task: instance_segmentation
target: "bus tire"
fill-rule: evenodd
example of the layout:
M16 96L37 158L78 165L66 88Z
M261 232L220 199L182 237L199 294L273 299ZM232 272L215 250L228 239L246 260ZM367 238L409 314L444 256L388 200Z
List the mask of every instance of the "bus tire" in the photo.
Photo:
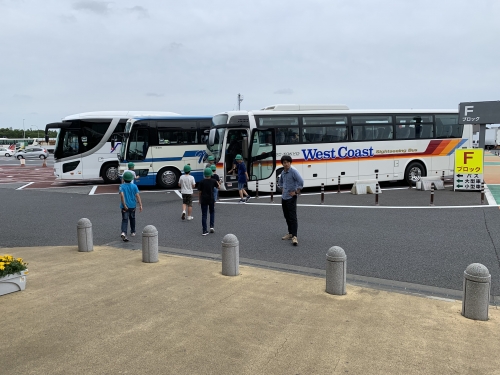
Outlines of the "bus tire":
M119 182L118 168L118 164L116 163L106 163L102 168L101 172L101 176L104 181L104 183L108 184L117 183Z
M410 162L405 171L405 181L410 185L416 185L416 181L420 181L421 177L425 177L426 175L426 171L424 166L421 162L415 161L411 162Z
M280 176L283 171L283 168L279 168L278 170L277 168L276 175L275 191L277 194L281 194L282 192L281 188L278 187L278 181Z
M180 179L180 173L177 169L173 168L162 168L157 174L157 185L165 189L169 189L178 187L179 177Z

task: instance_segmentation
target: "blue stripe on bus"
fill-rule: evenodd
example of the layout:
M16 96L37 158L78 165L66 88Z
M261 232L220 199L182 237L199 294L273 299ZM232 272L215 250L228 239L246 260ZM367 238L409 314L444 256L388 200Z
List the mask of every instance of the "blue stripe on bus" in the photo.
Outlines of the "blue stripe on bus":
M462 139L456 146L456 147L451 150L447 155L448 156L452 155L455 151L457 149L467 141L469 139Z
M146 176L140 176L140 178L135 182L137 186L155 186L156 184L156 178L157 174L155 173L150 173ZM194 178L196 183L197 182L201 181L204 177L203 171L201 170L199 171L192 171L191 174Z

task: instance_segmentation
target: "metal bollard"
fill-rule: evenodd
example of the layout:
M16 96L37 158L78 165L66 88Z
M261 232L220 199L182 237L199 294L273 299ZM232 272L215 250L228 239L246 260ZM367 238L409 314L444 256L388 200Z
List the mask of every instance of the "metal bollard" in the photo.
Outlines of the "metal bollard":
M21 167L25 167L25 160L26 159L22 158L21 157L20 162Z
M430 206L434 206L434 183L431 183L431 193L430 202Z
M491 276L487 268L483 265L479 263L473 263L468 266L464 272L462 314L466 318L477 320L488 320L489 299L491 284Z
M153 263L158 262L158 232L154 225L148 225L143 229L142 236L142 261L146 263Z
M326 266L326 292L330 294L339 295L346 295L346 255L344 251L341 247L337 246L333 246L327 251L326 258L327 259Z
M481 204L484 204L485 193L484 190L484 181L482 181L481 184Z
M43 161L42 167L47 167L46 158L44 158Z
M324 183L321 183L321 204L324 204Z
M375 201L375 205L378 206L379 204L379 190L380 188L378 182L376 184Z
M258 199L259 199L258 188L258 179L256 182L256 193L255 198Z
M340 185L341 181L341 177L339 174L338 179L338 189L337 193L340 193Z
M223 237L222 243L222 274L226 276L239 276L239 242L236 236L232 234L228 234Z
M271 191L270 194L270 202L273 203L274 203L273 192L274 183L272 181L270 184Z
M78 248L78 252L89 252L93 251L93 242L92 225L89 219L85 218L82 218L78 221L77 226Z

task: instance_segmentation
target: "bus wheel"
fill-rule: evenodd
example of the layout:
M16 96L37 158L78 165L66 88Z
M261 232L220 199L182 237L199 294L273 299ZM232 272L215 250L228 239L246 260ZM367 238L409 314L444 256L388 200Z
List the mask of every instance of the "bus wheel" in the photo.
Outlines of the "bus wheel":
M278 181L280 176L283 171L283 168L281 168L276 171L276 176L275 191L277 194L281 194L282 192L281 188L278 187Z
M177 187L180 176L180 174L176 169L172 168L164 168L159 171L157 175L157 185L165 189L168 189Z
M415 185L417 181L420 181L421 177L423 177L426 175L424 167L420 162L411 162L407 167L405 173L405 181L409 184Z
M108 164L103 167L101 175L105 183L109 184L113 183L117 183L119 180L118 169L118 165L113 163L109 163L111 164Z

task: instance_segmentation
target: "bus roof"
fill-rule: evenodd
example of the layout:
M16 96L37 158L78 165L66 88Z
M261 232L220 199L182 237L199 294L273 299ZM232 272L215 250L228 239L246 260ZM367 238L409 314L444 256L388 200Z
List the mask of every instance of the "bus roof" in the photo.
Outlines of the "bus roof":
M97 111L93 112L89 112L81 113L67 116L62 120L65 121L82 119L86 119L97 118L95 119L104 118L119 118L126 119L139 116L181 116L178 114L173 112L153 111Z
M292 104L279 104L275 105L269 106L262 108L262 110L283 111L299 111L332 110L348 110L349 108L348 106L341 104L314 104L310 105Z
M136 121L141 120L181 120L179 119L186 120L211 120L213 116L198 116L176 115L166 115L164 116L136 116L132 118L132 119Z

